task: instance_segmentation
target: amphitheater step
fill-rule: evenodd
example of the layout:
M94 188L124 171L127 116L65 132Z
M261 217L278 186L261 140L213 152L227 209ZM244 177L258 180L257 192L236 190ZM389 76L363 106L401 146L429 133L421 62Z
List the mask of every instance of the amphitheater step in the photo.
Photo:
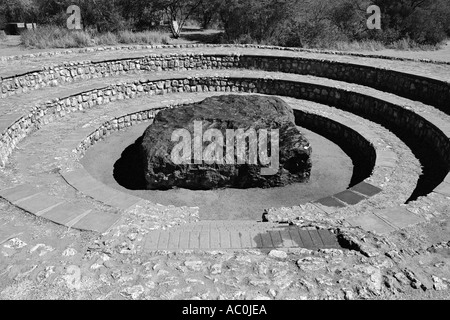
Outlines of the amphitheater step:
M121 217L119 214L110 214L103 212L94 212L93 208L83 202L78 201L74 202L70 202L48 195L36 188L27 184L21 185L6 189L0 191L0 196L20 208L30 213L44 218L58 224L80 230L93 231L102 233L110 229ZM118 198L116 200L120 202L124 199Z
M352 205L354 205L366 199L366 198L355 193L349 190L347 190L334 195L334 197L342 201L347 204Z
M404 208L400 207L391 208L382 210L375 212L376 215L387 221L395 227L401 229L412 226L425 221L425 219L415 214L410 212Z
M386 209L380 210L373 213L363 215L356 217L346 219L347 222L354 226L359 227L367 231L372 231L381 234L386 234L398 230L413 226L417 224L425 221L425 219L417 215L410 212L402 207L394 207Z
M24 115L21 113L17 113L13 114L9 114L0 116L0 132L2 132L11 126L11 124L15 122L15 121L19 119Z
M298 248L318 249L321 248L340 248L336 236L328 230L304 229L294 226L266 223L259 223L243 221L235 221L231 222L223 221L200 221L200 222L177 227L164 231L159 230L150 232L147 236L143 250L147 252L161 250L190 250L194 249L207 250L222 249L226 250L253 249Z
M123 210L130 208L142 201L142 199L116 190L105 185L94 178L83 168L70 172L62 173L63 178L74 188L85 195L90 197L107 205Z
M35 196L19 202L15 205L28 212L32 213L37 216L40 216L52 209L65 202L66 201L44 194L39 194Z
M396 229L385 221L379 217L371 213L370 214L366 214L356 217L346 219L346 221L355 227L359 227L367 231L375 232L379 234L386 234L395 231Z
M444 182L443 182L434 190L434 192L441 194L445 196L450 196L450 183Z
M39 191L36 187L26 184L22 184L24 185L19 185L11 188L5 189L0 191L0 196L10 202L14 204L16 204L19 202L34 196L40 193L42 191Z
M316 201L313 203L317 203L322 205L326 207L332 207L341 208L345 207L345 204L340 201L339 201L333 197L330 196L330 197L323 198Z
M93 211L90 212L72 226L72 228L82 230L93 231L101 233L104 233L111 229L119 220L122 216L119 214L111 214L104 212Z
M363 182L351 188L350 189L350 190L355 191L368 197L370 197L374 196L379 193L383 190L379 188L367 183Z
M88 207L79 203L72 203L66 202L53 208L41 216L52 221L58 224L67 226L71 227L83 217L92 210Z

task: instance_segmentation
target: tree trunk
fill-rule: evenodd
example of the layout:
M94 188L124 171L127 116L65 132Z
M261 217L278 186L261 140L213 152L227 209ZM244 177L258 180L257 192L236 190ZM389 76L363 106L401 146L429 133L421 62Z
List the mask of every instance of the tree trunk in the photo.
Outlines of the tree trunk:
M171 20L170 27L171 31L174 38L177 39L180 37L181 29L178 24L179 23L175 20L173 20L172 22Z

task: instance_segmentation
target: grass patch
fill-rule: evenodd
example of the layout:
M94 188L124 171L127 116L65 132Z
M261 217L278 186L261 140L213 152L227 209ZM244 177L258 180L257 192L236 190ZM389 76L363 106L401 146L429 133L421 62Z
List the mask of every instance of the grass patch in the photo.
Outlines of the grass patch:
M78 48L94 46L125 44L145 44L149 45L156 44L169 44L170 40L169 36L161 32L150 31L138 32L134 33L130 31L121 31L117 33L99 33L91 31L74 30L70 30L53 26L45 26L32 30L27 30L21 34L21 44L28 48L48 49L51 48Z

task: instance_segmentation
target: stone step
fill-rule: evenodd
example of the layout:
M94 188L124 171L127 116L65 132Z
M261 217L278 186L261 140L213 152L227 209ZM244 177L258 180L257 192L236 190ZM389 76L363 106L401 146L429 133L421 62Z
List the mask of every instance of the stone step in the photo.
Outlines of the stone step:
M143 248L143 252L148 252L160 250L195 250L234 249L232 250L248 249L302 248L312 249L329 248L340 248L337 238L333 233L327 230L307 229L285 225L277 225L277 230L274 225L263 223L259 225L269 225L265 228L261 227L256 228L250 223L246 223L247 226L241 225L240 228L233 228L234 223L225 223L221 226L212 224L208 225L203 222L197 225L199 229L196 229L194 224L163 231L159 230L150 232L147 236Z

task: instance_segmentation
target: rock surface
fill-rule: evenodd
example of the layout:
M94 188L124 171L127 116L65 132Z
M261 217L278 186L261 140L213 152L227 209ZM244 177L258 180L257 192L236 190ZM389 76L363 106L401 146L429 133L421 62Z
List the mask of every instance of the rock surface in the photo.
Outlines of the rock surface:
M162 111L157 115L153 124L148 127L142 139L141 148L147 190L165 190L177 187L196 190L205 190L228 187L239 188L249 188L258 187L263 188L283 186L297 182L305 182L309 180L311 168L311 146L296 127L293 111L283 100L273 97L228 95L208 98L201 102L191 105ZM227 130L233 130L236 135L241 128L245 133L254 128L258 140L254 140L256 147L262 135L261 129L268 130L264 135L269 142L268 147L258 148L256 163L248 160L250 147L246 146L245 163L237 164L238 147L237 138L231 146L227 138ZM223 144L210 154L216 159L224 159L211 164L205 161L206 152L213 144L204 134L210 129L219 130L223 137ZM182 143L186 142L184 137L172 142L172 133L178 129L184 129L189 132L187 144L191 149L179 149L178 155L190 156L187 161L181 164L173 161L173 150ZM279 161L272 157L272 153L268 152L266 162L262 164L261 151L267 151L272 149L271 136L275 129L279 130ZM203 156L200 163L194 163L196 150L200 150ZM263 173L262 168L275 168L274 173L269 175ZM227 158L227 150L234 150L234 158ZM195 140L203 138L201 148L196 147ZM195 121L201 121L201 125L194 126ZM201 126L201 135L195 134Z

